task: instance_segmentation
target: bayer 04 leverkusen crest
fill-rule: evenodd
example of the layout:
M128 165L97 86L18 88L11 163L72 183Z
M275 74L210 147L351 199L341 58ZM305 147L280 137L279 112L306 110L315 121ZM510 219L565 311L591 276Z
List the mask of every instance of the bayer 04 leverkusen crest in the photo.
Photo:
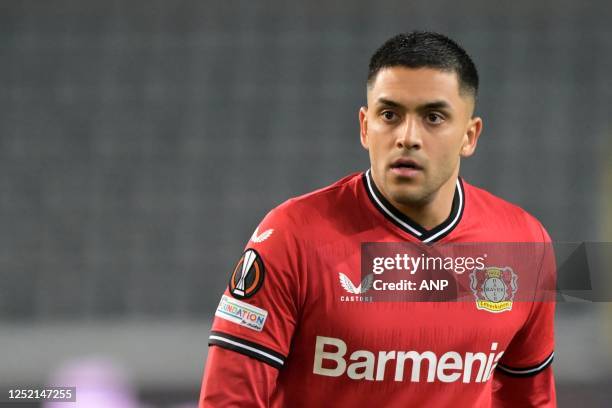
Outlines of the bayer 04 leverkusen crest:
M470 277L470 287L476 300L477 309L497 313L511 310L515 294L517 290L517 274L509 267L488 267L484 269L476 269L471 272Z

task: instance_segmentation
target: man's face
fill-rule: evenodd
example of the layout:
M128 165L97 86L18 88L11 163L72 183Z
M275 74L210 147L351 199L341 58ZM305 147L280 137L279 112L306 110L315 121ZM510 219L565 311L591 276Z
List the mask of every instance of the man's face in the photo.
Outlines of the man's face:
M367 92L367 107L362 107L359 114L362 144L369 152L374 181L385 197L393 204L399 207L420 207L433 201L441 189L454 192L454 180L458 176L460 156L469 157L474 151L482 126L481 118L472 118L474 97L466 93L461 93L456 73L427 68L414 69L403 67L390 67L380 70Z

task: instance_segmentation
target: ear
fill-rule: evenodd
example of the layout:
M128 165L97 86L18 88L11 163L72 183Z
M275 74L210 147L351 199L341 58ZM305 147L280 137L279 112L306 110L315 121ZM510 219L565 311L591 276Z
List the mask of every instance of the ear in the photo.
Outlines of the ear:
M475 117L471 119L465 134L463 144L460 153L462 157L468 157L472 155L476 149L477 143L482 130L483 124L483 120L479 117Z
M360 136L360 140L363 147L367 150L369 149L368 143L367 126L368 125L367 120L367 108L366 106L362 106L359 111Z

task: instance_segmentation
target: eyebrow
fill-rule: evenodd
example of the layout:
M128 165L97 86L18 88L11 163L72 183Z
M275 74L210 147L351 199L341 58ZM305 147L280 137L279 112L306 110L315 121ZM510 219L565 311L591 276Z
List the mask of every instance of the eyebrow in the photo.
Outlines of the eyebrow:
M443 109L450 110L451 108L450 104L443 100L438 100L426 103L417 107L418 110L422 110ZM378 104L382 104L382 105L394 108L405 108L405 106L395 101L382 97L377 100Z

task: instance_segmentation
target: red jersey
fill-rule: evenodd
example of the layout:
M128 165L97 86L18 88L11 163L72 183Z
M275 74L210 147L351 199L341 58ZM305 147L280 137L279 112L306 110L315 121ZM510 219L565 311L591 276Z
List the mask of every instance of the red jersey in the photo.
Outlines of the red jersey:
M512 301L514 292L532 278L537 282L543 258L551 258L542 251L531 257L529 272L516 278L516 273L499 265L493 268L473 266L466 289L472 298L462 301L372 301L371 295L384 286L378 275L363 273L363 243L409 243L435 245L499 242L548 243L551 239L538 221L521 209L458 179L451 214L441 225L427 231L392 206L377 189L369 172L349 176L326 188L290 200L270 212L255 230L220 302L209 339L210 348L199 406L240 406L301 407L328 406L349 407L377 405L387 407L423 406L440 407L555 406L555 391L552 370L554 301Z

